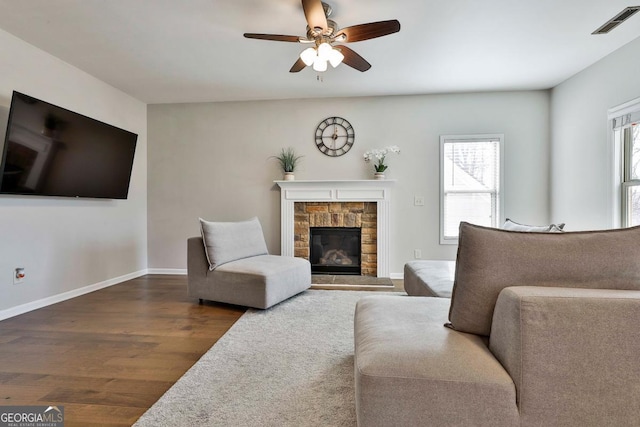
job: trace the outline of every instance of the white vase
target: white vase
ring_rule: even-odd
[[[374,177],[377,180],[381,180],[385,179],[385,174],[382,172],[375,172]]]
[[[284,172],[284,180],[287,181],[295,180],[295,177],[293,172]]]

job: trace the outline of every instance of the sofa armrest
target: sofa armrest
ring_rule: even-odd
[[[515,384],[522,425],[594,425],[634,425],[640,415],[640,313],[640,291],[536,287],[507,287],[500,293],[495,307],[490,338],[490,349],[511,376]]]

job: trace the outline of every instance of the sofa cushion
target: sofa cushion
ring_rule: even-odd
[[[556,224],[552,224],[545,226],[538,226],[522,224],[518,223],[507,218],[501,229],[513,231],[534,232],[562,232],[565,225],[564,223]]]
[[[201,232],[209,265],[209,270],[213,271],[217,267],[228,262],[259,255],[263,255],[268,253],[262,229],[258,218],[255,217],[249,220],[237,222],[211,222],[200,218]]]
[[[519,426],[514,383],[505,370],[490,352],[484,338],[447,329],[442,326],[446,319],[450,300],[445,298],[411,297],[399,295],[374,295],[361,298],[356,305],[354,325],[355,352],[356,407],[358,426],[419,426],[423,425],[442,426]]]
[[[311,267],[309,261],[301,258],[273,255],[261,255],[253,257],[240,259],[222,265],[207,276],[208,281],[211,288],[209,294],[213,300],[223,302],[265,309],[305,290],[311,286]]]
[[[510,286],[536,286],[640,290],[640,227],[611,230],[560,233],[533,233],[509,231],[478,226],[463,222],[460,226],[456,272],[449,316],[450,326],[457,330],[486,336],[490,334],[493,312],[498,295],[503,288]]]

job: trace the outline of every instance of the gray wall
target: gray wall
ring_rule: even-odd
[[[304,156],[301,167],[296,173],[296,179],[371,179],[373,168],[362,161],[362,155],[367,149],[396,144],[402,149],[400,155],[390,155],[387,178],[397,180],[393,195],[391,272],[399,275],[405,262],[413,258],[413,249],[421,249],[424,259],[455,259],[456,246],[439,244],[439,135],[444,134],[505,133],[505,216],[524,223],[543,224],[549,220],[549,91],[418,96],[154,105],[148,107],[149,152],[148,203],[149,269],[186,269],[186,237],[199,234],[197,217],[213,220],[229,221],[258,216],[263,225],[269,249],[273,254],[280,251],[280,219],[279,190],[272,181],[283,178],[275,161],[268,159],[283,147],[291,146]],[[329,158],[318,151],[313,140],[314,131],[320,120],[332,116],[343,116],[354,126],[356,135],[354,148],[341,158]],[[425,196],[425,207],[413,207],[414,195]]]
[[[640,37],[554,88],[551,97],[552,128],[551,169],[551,219],[555,222],[566,222],[568,230],[610,228],[616,223],[613,215],[614,179],[612,149],[607,118],[607,110],[640,96]]]
[[[35,308],[40,300],[48,300],[62,293],[75,294],[85,287],[111,281],[116,278],[145,270],[147,265],[146,212],[146,144],[146,105],[52,56],[0,30],[0,134],[4,137],[12,91],[16,90],[139,134],[133,173],[128,200],[100,200],[15,196],[0,196],[0,319],[13,315],[25,305]],[[13,272],[15,267],[26,267],[27,278],[23,284],[13,286]]]

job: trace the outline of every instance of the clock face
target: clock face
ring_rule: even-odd
[[[335,157],[343,155],[349,151],[353,145],[355,136],[353,126],[346,120],[339,117],[329,117],[321,122],[318,126],[315,133],[315,142],[318,149],[324,154],[328,156]]]

